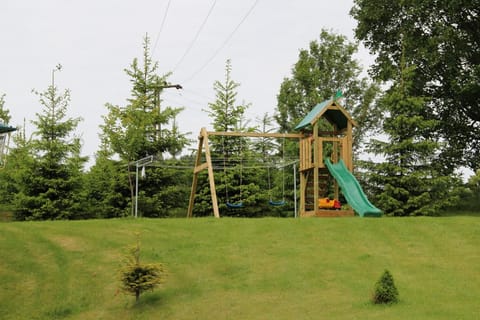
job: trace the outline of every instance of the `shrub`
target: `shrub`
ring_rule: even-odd
[[[383,274],[376,284],[374,294],[372,299],[374,304],[387,304],[396,303],[398,300],[398,291],[394,283],[394,279],[388,270],[385,270]]]
[[[128,294],[134,295],[137,302],[142,293],[148,290],[152,290],[164,282],[166,275],[163,265],[158,263],[154,264],[144,264],[140,262],[140,244],[139,237],[137,234],[137,244],[129,250],[127,257],[125,266],[120,270],[121,290]]]

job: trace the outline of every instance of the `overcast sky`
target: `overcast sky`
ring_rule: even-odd
[[[245,117],[253,120],[267,112],[272,116],[276,106],[276,96],[283,78],[289,76],[301,48],[307,48],[310,41],[318,39],[322,27],[343,35],[354,41],[353,30],[357,23],[348,15],[354,0],[321,1],[316,0],[70,0],[2,0],[0,4],[0,94],[5,93],[6,106],[12,114],[11,126],[20,126],[27,120],[27,135],[34,129],[29,123],[42,108],[32,90],[43,91],[51,84],[52,71],[59,62],[64,68],[55,74],[55,84],[62,90],[71,89],[69,116],[83,119],[76,132],[83,137],[83,154],[93,158],[98,146],[99,125],[103,123],[102,117],[106,112],[105,103],[124,105],[130,94],[130,82],[124,71],[135,57],[141,57],[143,38],[147,32],[152,40],[153,59],[159,62],[160,74],[173,72],[168,81],[184,86],[184,90],[166,89],[162,96],[165,105],[185,108],[178,120],[182,132],[192,132],[195,138],[201,127],[211,128],[210,121],[203,109],[214,100],[213,82],[224,79],[225,60],[231,59],[233,80],[240,83],[237,102],[252,103]],[[356,57],[366,69],[373,59],[362,48]]]

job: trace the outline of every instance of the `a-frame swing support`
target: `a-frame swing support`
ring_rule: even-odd
[[[212,204],[214,215],[217,219],[220,217],[217,197],[212,163],[208,139],[209,136],[225,136],[248,137],[280,138],[291,138],[300,139],[304,138],[304,134],[298,133],[300,134],[291,133],[287,134],[279,133],[267,133],[245,132],[212,132],[208,131],[203,127],[200,132],[196,159],[195,163],[194,172],[187,217],[192,217],[193,213],[193,209],[197,186],[198,180],[198,173],[206,169],[208,170],[208,176],[211,194]],[[205,153],[205,162],[202,163],[202,159],[203,149]]]

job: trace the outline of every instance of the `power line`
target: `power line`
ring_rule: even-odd
[[[167,6],[162,20],[159,32],[158,31],[154,46],[151,52],[152,52],[151,55],[153,56],[159,40],[161,34],[163,30],[164,26],[169,10],[170,4],[171,4],[171,0],[169,0],[167,4]]]
[[[193,39],[187,48],[183,55],[174,67],[172,72],[174,72],[183,61],[192,48],[194,44],[198,38],[206,23],[216,4],[217,0],[214,0],[207,14],[207,15],[201,25]]]
[[[202,66],[183,82],[185,83],[190,81],[191,80],[201,72],[202,72],[204,68],[208,66],[219,53],[226,45],[230,40],[243,23],[251,13],[256,6],[260,0],[256,0],[234,29],[220,46],[214,53]]]

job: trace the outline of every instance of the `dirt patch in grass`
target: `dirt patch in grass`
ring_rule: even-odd
[[[80,252],[85,251],[86,245],[86,243],[81,239],[76,238],[67,236],[51,236],[51,241],[58,245],[63,249],[67,251],[76,252]]]

